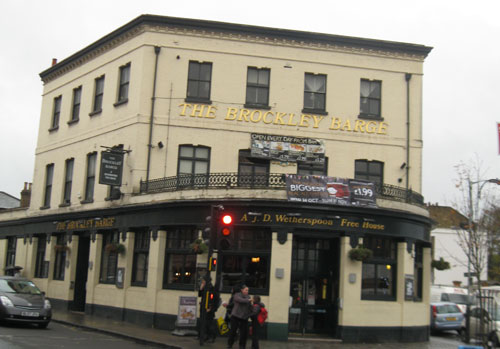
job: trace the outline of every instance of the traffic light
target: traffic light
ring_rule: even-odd
[[[217,248],[220,250],[230,250],[233,246],[234,239],[233,222],[233,218],[231,214],[226,213],[221,215],[219,222],[219,228],[217,240]]]
[[[214,271],[216,270],[217,262],[217,258],[214,257],[210,257],[209,264],[209,271]]]

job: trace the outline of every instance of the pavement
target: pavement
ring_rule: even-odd
[[[142,327],[138,325],[120,321],[115,321],[101,317],[74,312],[54,311],[52,321],[89,330],[103,333],[123,338],[143,344],[157,347],[177,349],[185,349],[200,348],[198,340],[192,336],[177,336],[166,330]],[[453,335],[445,335],[437,337],[432,336],[430,342],[416,343],[366,343],[346,344],[338,340],[330,339],[304,338],[289,339],[287,342],[280,342],[264,340],[260,341],[260,347],[265,349],[270,348],[274,349],[303,348],[319,349],[326,348],[351,349],[398,349],[402,348],[407,349],[457,349],[460,345],[464,345]],[[218,337],[214,343],[205,343],[203,347],[209,349],[227,348],[227,337]],[[247,348],[251,348],[251,341],[247,341]],[[239,347],[236,342],[233,348]]]

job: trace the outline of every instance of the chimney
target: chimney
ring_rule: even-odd
[[[53,58],[52,61],[52,66],[56,65],[57,63],[57,58]]]
[[[32,183],[25,182],[24,185],[24,189],[22,190],[20,195],[21,197],[20,207],[23,208],[28,208],[30,205],[31,193]]]

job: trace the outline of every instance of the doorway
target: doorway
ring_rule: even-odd
[[[80,235],[78,242],[78,249],[75,280],[74,289],[74,298],[72,306],[72,310],[81,312],[85,312],[86,294],[86,289],[88,270],[89,261],[90,241],[90,235]]]
[[[292,264],[290,293],[291,303],[289,311],[289,332],[296,334],[320,334],[332,336],[336,335],[338,319],[338,309],[337,305],[339,273],[339,239],[310,238],[294,237],[292,251]]]

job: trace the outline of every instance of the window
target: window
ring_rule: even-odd
[[[178,186],[207,186],[207,177],[209,173],[210,157],[210,148],[205,146],[179,145],[178,170],[177,172],[178,176]]]
[[[308,112],[325,113],[326,107],[326,75],[306,73],[305,75],[304,98],[304,112]]]
[[[47,164],[46,168],[45,189],[44,196],[43,208],[48,208],[50,207],[51,195],[53,179],[54,169],[54,164]]]
[[[381,81],[374,81],[362,79],[361,81],[360,96],[360,117],[377,118],[381,118]]]
[[[256,158],[251,158],[251,150],[239,150],[238,177],[238,186],[267,186],[268,182],[269,172],[269,160]]]
[[[378,186],[383,186],[383,167],[384,163],[379,161],[355,160],[355,179],[366,180],[372,182]]]
[[[54,98],[52,120],[50,130],[54,130],[58,128],[59,126],[60,112],[61,110],[62,96],[57,96],[59,97]]]
[[[373,254],[372,258],[364,262],[362,268],[362,290],[361,299],[386,300],[396,300],[396,281],[397,253],[395,241],[388,238],[374,237],[365,237],[363,240],[363,246],[372,250]]]
[[[93,115],[101,112],[102,110],[103,97],[104,89],[104,81],[105,77],[103,75],[102,77],[96,78],[95,81],[95,87],[94,102],[92,112],[90,115]]]
[[[116,105],[127,102],[128,100],[129,87],[130,77],[130,67],[131,67],[130,63],[126,65],[121,67],[120,68],[120,76],[118,92],[118,97]]]
[[[209,102],[210,98],[211,83],[212,63],[205,63],[190,61],[189,64],[188,81],[187,96],[186,101],[201,102]]]
[[[132,280],[132,286],[141,286],[146,287],[147,285],[148,267],[150,236],[149,232],[145,231],[146,232],[139,232],[135,233],[134,252],[133,257]]]
[[[81,100],[82,88],[81,86],[79,87],[74,89],[73,92],[73,100],[71,116],[69,123],[71,123],[75,122],[79,120],[80,108]]]
[[[269,101],[270,69],[260,69],[253,67],[248,67],[247,78],[246,102],[245,107],[268,107]]]
[[[64,189],[63,200],[63,205],[69,205],[71,201],[71,200],[72,179],[73,175],[74,159],[67,159],[66,162]]]
[[[38,238],[37,246],[36,255],[35,274],[33,275],[37,278],[43,278],[47,277],[44,272],[44,266],[46,247],[46,235],[39,235]]]
[[[308,175],[327,176],[328,162],[328,158],[325,157],[323,163],[309,162],[297,162],[297,174],[300,175]]]
[[[99,283],[114,284],[116,280],[117,267],[118,261],[118,253],[110,247],[113,244],[119,244],[119,231],[111,231],[103,233],[103,240],[101,256],[101,263],[100,276]]]
[[[54,267],[53,280],[64,280],[65,273],[66,255],[66,245],[65,236],[62,234],[58,234],[56,238],[56,250]]]
[[[231,291],[232,287],[243,284],[247,285],[253,292],[263,294],[267,293],[269,288],[269,276],[271,253],[271,233],[266,231],[246,229],[235,229],[235,247],[231,250],[219,251],[219,259],[218,263],[221,271],[221,281],[223,290],[227,292]]]
[[[17,239],[14,235],[14,237],[8,237],[7,240],[7,246],[6,261],[5,265],[8,266],[14,266],[15,264],[16,251],[17,243]]]
[[[87,171],[86,176],[85,197],[84,202],[93,202],[96,171],[96,163],[97,153],[91,153],[87,155]]]
[[[198,234],[195,228],[189,227],[184,227],[167,231],[167,240],[165,254],[165,264],[163,280],[163,288],[180,288],[192,290],[195,284],[196,264],[196,255],[192,250],[190,244],[198,238]]]
[[[423,249],[422,245],[416,244],[415,247],[414,270],[414,285],[415,297],[414,295],[416,301],[422,301],[423,297]]]

